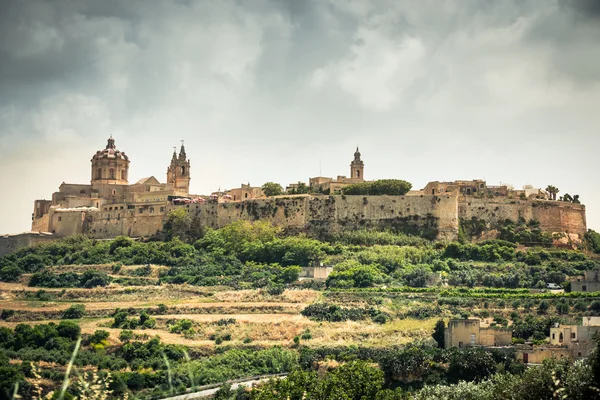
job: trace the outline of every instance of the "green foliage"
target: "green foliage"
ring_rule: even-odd
[[[111,326],[114,328],[129,329],[150,329],[154,327],[156,323],[155,319],[151,318],[147,311],[143,310],[140,314],[138,319],[134,318],[129,318],[129,313],[120,309],[116,309],[114,313],[114,317],[113,322]]]
[[[316,399],[342,399],[355,400],[382,399],[377,395],[383,391],[383,372],[363,361],[353,361],[341,365],[320,379],[315,372],[307,372],[296,370],[289,374],[286,379],[278,379],[272,380],[258,388],[253,390],[251,396],[252,400],[287,400]]]
[[[176,237],[180,239],[181,241],[189,243],[193,242],[201,238],[204,233],[204,229],[201,224],[200,218],[195,215],[191,217],[185,208],[177,208],[168,212],[163,227],[163,231],[166,239],[171,240]]]
[[[444,334],[445,330],[445,324],[444,320],[441,319],[436,322],[436,324],[434,328],[434,332],[432,333],[432,337],[436,342],[439,348],[444,348],[445,342],[445,338]]]
[[[271,182],[265,182],[267,183],[263,184],[261,188],[264,193],[267,197],[277,196],[283,194],[283,189],[281,185],[277,183]]]
[[[542,231],[539,227],[539,222],[532,220],[525,222],[525,220],[520,220],[516,223],[510,220],[507,220],[498,226],[499,230],[498,238],[504,240],[514,243],[518,243],[528,245],[551,245],[553,241],[552,236],[550,233]]]
[[[377,180],[372,182],[365,182],[348,185],[341,190],[343,195],[405,195],[412,188],[412,184],[403,180],[391,179],[385,179],[381,180]]]
[[[367,309],[352,307],[342,307],[336,304],[322,303],[315,303],[308,306],[303,310],[301,312],[302,315],[313,320],[320,321],[338,322],[343,321],[350,320],[354,321],[363,320],[369,317],[373,317],[380,313],[376,310],[372,308]]]
[[[586,232],[586,233],[584,237],[585,242],[589,250],[597,254],[600,254],[600,233],[594,231],[590,229]]]
[[[73,304],[67,309],[63,312],[62,318],[65,319],[78,319],[82,318],[85,314],[85,305],[81,304]]]
[[[49,270],[43,270],[43,271],[35,273],[31,276],[29,286],[36,287],[47,287],[51,288],[74,287],[91,288],[101,286],[106,286],[110,284],[111,278],[106,273],[95,270],[87,270],[80,275],[72,272],[57,274]]]

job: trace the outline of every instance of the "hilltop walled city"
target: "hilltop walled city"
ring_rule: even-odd
[[[261,188],[243,184],[238,188],[201,195],[190,194],[191,165],[183,143],[178,153],[174,150],[166,172],[166,182],[162,183],[154,176],[143,178],[132,184],[128,182],[130,158],[115,146],[115,139],[110,137],[105,148],[96,152],[91,159],[91,180],[89,184],[62,183],[50,200],[35,200],[30,233],[6,237],[0,243],[3,248],[13,248],[52,238],[83,234],[92,238],[112,238],[123,235],[133,237],[146,237],[154,235],[162,229],[166,217],[172,209],[182,208],[198,219],[203,227],[219,228],[237,220],[266,220],[292,231],[336,230],[355,227],[393,228],[403,230],[407,228],[428,228],[436,240],[457,240],[461,221],[477,221],[482,223],[482,237],[493,238],[493,226],[506,220],[536,220],[543,231],[553,234],[557,244],[570,245],[579,243],[586,231],[585,205],[553,200],[546,191],[528,186],[516,191],[507,185],[490,186],[483,180],[461,180],[450,182],[431,181],[421,190],[412,190],[401,196],[342,196],[339,192],[348,185],[365,182],[365,166],[358,147],[350,164],[350,176],[326,177],[311,177],[308,184],[298,183],[288,185],[284,194],[267,198]],[[306,186],[311,193],[296,194],[298,185]]]

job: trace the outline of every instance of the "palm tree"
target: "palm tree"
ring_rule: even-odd
[[[556,198],[557,194],[561,191],[558,188],[552,185],[548,185],[546,189],[545,189],[549,194],[549,199],[552,200],[556,200]]]

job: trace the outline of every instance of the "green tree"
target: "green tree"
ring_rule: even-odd
[[[476,348],[468,348],[463,350],[454,349],[450,355],[450,360],[447,373],[449,381],[453,383],[457,383],[461,380],[470,381],[480,381],[490,376],[496,372],[496,362],[490,353],[484,350]]]
[[[342,194],[347,195],[404,195],[412,188],[412,184],[404,180],[390,179],[384,179],[371,182],[363,182],[350,185],[342,188]]]
[[[289,191],[290,194],[307,194],[311,192],[311,188],[304,183],[299,181],[296,186],[297,187],[292,187]]]
[[[548,192],[550,201],[551,200],[556,200],[556,198],[557,194],[561,191],[558,188],[552,185],[548,185],[546,189],[545,188],[546,192]]]
[[[445,324],[444,320],[440,319],[436,323],[432,337],[437,343],[439,348],[444,348],[445,342]]]
[[[85,306],[82,304],[74,304],[69,307],[69,308],[65,310],[62,316],[63,319],[78,319],[82,318],[85,314]]]
[[[199,216],[194,215],[192,218],[185,208],[177,208],[168,212],[163,228],[163,232],[165,235],[166,240],[171,240],[176,237],[187,243],[191,243],[203,237],[204,233],[204,229],[201,223]]]
[[[265,182],[267,183],[263,184],[261,188],[266,196],[268,197],[277,196],[283,194],[283,189],[281,185],[277,183],[271,182]]]

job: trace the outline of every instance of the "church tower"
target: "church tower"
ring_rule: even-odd
[[[174,150],[170,166],[167,171],[167,183],[172,186],[172,187],[178,195],[189,195],[190,169],[190,162],[187,158],[183,142],[178,156],[174,148]]]
[[[350,163],[351,171],[351,176],[350,174],[351,179],[360,182],[364,182],[364,163],[361,159],[361,154],[359,151],[358,146],[354,155],[354,160]]]

